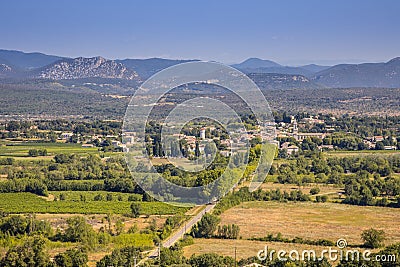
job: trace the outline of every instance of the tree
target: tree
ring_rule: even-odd
[[[138,218],[140,216],[142,209],[141,205],[138,203],[134,203],[136,202],[132,203],[130,207],[131,209],[132,216],[135,218]]]
[[[220,218],[215,215],[206,213],[202,218],[194,227],[192,231],[194,237],[205,238],[211,238],[216,230],[218,225],[220,221]]]
[[[229,257],[224,257],[219,255],[215,253],[209,253],[205,254],[202,254],[197,256],[195,255],[192,256],[189,261],[191,266],[196,267],[211,267],[209,266],[216,267],[235,266],[235,262],[233,258]]]
[[[199,143],[200,142],[196,141],[195,146],[195,156],[196,158],[200,157],[200,152]]]
[[[209,142],[205,145],[204,152],[207,155],[205,156],[209,156],[212,155],[216,153],[216,147],[214,143],[210,142]]]
[[[375,148],[377,150],[384,150],[384,143],[382,142],[377,142]]]
[[[26,232],[28,224],[27,219],[19,215],[15,215],[17,216],[12,216],[5,221],[0,225],[0,231],[4,233],[7,233],[11,235],[15,235],[27,233]]]
[[[218,229],[217,234],[219,238],[228,239],[237,239],[239,235],[240,227],[235,224],[227,224],[229,225],[218,226]]]
[[[116,223],[115,222],[115,227],[116,235],[119,235],[123,233],[125,225],[121,219],[118,219]]]
[[[78,249],[69,249],[63,253],[57,254],[54,259],[54,261],[57,267],[86,267],[87,265],[88,260],[88,256],[86,252],[82,250]]]
[[[288,149],[279,149],[278,152],[278,158],[286,158],[288,157],[287,150]]]
[[[92,247],[97,243],[96,234],[93,229],[90,225],[86,223],[86,221],[83,217],[79,216],[75,216],[68,219],[67,220],[68,227],[65,231],[64,236],[65,241],[74,242],[82,242],[90,247]]]
[[[180,249],[174,249],[174,247],[172,248],[163,248],[161,249],[160,258],[160,266],[174,266],[179,264],[183,264],[185,263],[185,259],[183,256],[183,251]]]
[[[361,236],[363,241],[364,241],[364,246],[370,248],[378,248],[384,246],[385,234],[383,230],[378,230],[371,228],[370,229],[363,231]]]
[[[32,267],[44,267],[48,266],[50,262],[49,260],[49,256],[45,250],[45,242],[46,242],[44,238],[39,236],[31,237],[26,240],[22,245],[11,248],[0,262],[0,266],[5,267],[21,266]]]
[[[135,262],[137,263],[140,261],[141,257],[140,251],[138,248],[134,247],[125,247],[123,248],[114,250],[111,255],[107,255],[98,262],[96,263],[96,267],[121,266],[134,266]]]

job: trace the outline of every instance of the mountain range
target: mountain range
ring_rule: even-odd
[[[12,78],[62,80],[69,80],[93,78],[112,79],[141,82],[161,70],[174,65],[195,60],[176,60],[159,58],[111,60],[102,57],[82,58],[69,58],[39,53],[25,53],[20,51],[0,50],[0,78]],[[315,88],[326,87],[346,88],[351,87],[377,87],[400,88],[400,56],[384,63],[342,64],[331,66],[324,66],[312,64],[301,66],[283,66],[273,61],[256,58],[250,58],[241,63],[231,65],[245,73],[257,83],[269,88],[298,88],[311,87]]]

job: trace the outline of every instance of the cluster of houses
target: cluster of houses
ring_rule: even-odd
[[[305,139],[315,137],[320,139],[324,139],[329,133],[303,133],[299,132],[297,120],[292,116],[290,123],[278,123],[276,133],[278,138],[293,137],[296,141],[301,142]],[[288,156],[296,153],[299,151],[299,147],[288,142],[285,142],[280,145],[280,149],[286,149]],[[324,120],[319,119],[312,117],[302,119],[300,122],[302,124],[323,124]],[[318,147],[320,150],[327,149],[333,149],[333,145],[322,145]],[[335,131],[331,126],[330,131]]]
[[[375,149],[377,142],[381,142],[385,140],[385,137],[383,136],[371,136],[373,137],[368,137],[363,140],[364,144],[370,149]],[[387,146],[383,146],[384,150],[395,150],[398,148],[395,146],[385,145]],[[392,137],[394,142],[395,141],[396,141],[395,137]]]
[[[82,140],[78,140],[77,143],[81,143],[82,147],[89,148],[96,146],[92,143],[96,140],[100,143],[101,143],[105,140],[110,140],[111,144],[115,149],[119,149],[125,152],[129,152],[129,148],[124,144],[119,141],[119,137],[115,135],[109,135],[105,136],[101,135],[95,135],[91,136],[85,136],[80,139]],[[74,134],[71,132],[64,132],[59,135],[59,140],[63,140],[66,141],[70,140],[73,136]]]
[[[281,123],[277,124],[277,128],[276,132],[278,138],[293,137],[296,141],[301,142],[307,138],[315,137],[322,140],[333,132],[335,131],[335,127],[327,125],[325,128],[327,132],[307,133],[300,133],[298,127],[299,124],[321,124],[325,123],[325,121],[312,116],[308,118],[304,118],[298,123],[296,119],[292,116],[290,123]],[[369,149],[375,149],[377,142],[382,142],[386,138],[383,136],[372,136],[364,139],[363,142],[367,147]],[[285,149],[288,155],[296,154],[299,150],[299,147],[288,142],[285,142],[280,145],[280,149]],[[334,149],[334,145],[321,145],[317,147],[320,150],[330,150]],[[383,149],[388,150],[396,150],[396,146],[384,146]]]
[[[282,138],[292,137],[298,142],[302,143],[305,139],[315,137],[322,140],[336,130],[334,126],[325,126],[326,131],[322,132],[304,133],[299,131],[299,124],[307,125],[320,124],[325,124],[324,120],[311,116],[307,118],[303,118],[299,122],[292,116],[290,123],[282,123],[268,125],[267,128],[273,128],[274,130],[266,133],[269,140],[280,148],[286,150],[288,155],[292,155],[298,153],[301,148],[289,142],[285,142],[281,144],[272,138],[276,135],[277,139]],[[220,150],[219,153],[224,156],[230,156],[235,148],[231,149],[234,143],[236,148],[245,147],[248,141],[257,137],[263,137],[258,129],[253,131],[239,131],[228,139],[220,139],[220,143],[222,147],[226,147],[226,149]],[[180,134],[175,134],[172,136],[178,140],[184,140],[189,153],[195,153],[196,143],[200,153],[204,153],[207,142],[210,142],[217,137],[206,138],[206,131],[213,131],[216,127],[202,127],[199,132],[199,136]],[[121,139],[117,136],[86,136],[77,142],[82,143],[82,147],[93,147],[93,141],[97,139],[100,143],[104,140],[110,140],[112,146],[123,151],[129,151],[129,146],[134,143],[135,135],[133,134],[125,133],[122,135],[123,143],[119,141]],[[368,149],[374,149],[377,143],[384,141],[385,136],[372,136],[362,140]],[[70,140],[73,135],[73,132],[64,132],[59,135],[59,140]],[[330,150],[334,149],[334,145],[319,145],[318,150]],[[397,146],[384,146],[384,150],[395,150]]]

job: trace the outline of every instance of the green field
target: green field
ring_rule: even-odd
[[[106,214],[110,213],[117,214],[129,214],[131,202],[126,201],[92,201],[87,197],[88,201],[68,200],[68,195],[66,201],[50,201],[31,193],[0,193],[0,210],[9,213],[53,213],[96,214]],[[161,215],[182,213],[186,212],[189,208],[183,207],[179,207],[159,202],[137,202],[141,204],[142,209],[141,213],[150,215],[151,214]],[[73,192],[67,192],[71,195],[76,194]],[[91,194],[94,192],[84,192]]]
[[[35,143],[19,142],[17,143],[0,143],[0,156],[5,157],[28,157],[28,153],[30,149],[46,149],[49,156],[60,153],[64,153],[68,154],[72,153],[77,154],[89,154],[87,153],[94,154],[99,153],[98,148],[95,147],[91,148],[83,148],[81,144],[65,143]],[[44,158],[42,157],[36,157],[39,158]]]
[[[400,154],[400,151],[396,150],[363,150],[351,151],[333,150],[335,151],[330,151],[326,152],[326,155],[329,156],[341,157],[352,156],[362,156],[379,155],[383,155],[381,154],[387,155],[396,154]]]

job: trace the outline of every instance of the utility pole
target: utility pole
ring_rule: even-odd
[[[161,242],[159,243],[158,254],[158,260],[160,264],[160,260],[161,248]]]
[[[235,251],[234,255],[235,267],[237,267],[237,262],[236,257],[237,259],[236,255],[237,257],[237,248],[235,245]]]

